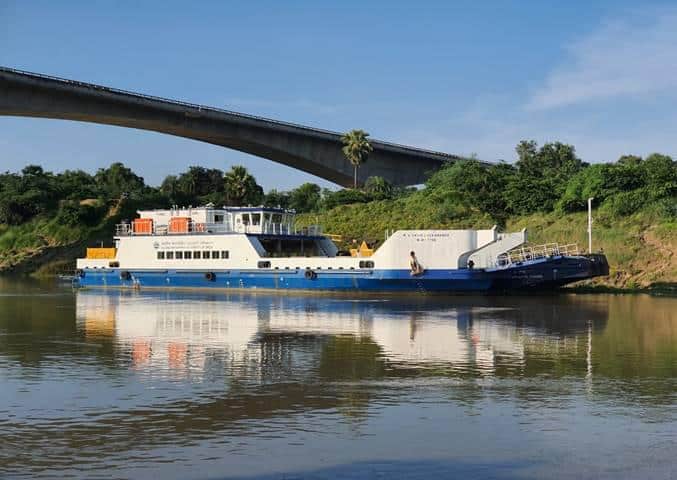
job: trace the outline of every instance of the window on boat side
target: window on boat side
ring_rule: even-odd
[[[282,223],[282,214],[278,213],[273,213],[272,216],[272,222],[278,224]]]
[[[174,253],[173,251],[170,251],[166,252],[166,259],[174,259]]]
[[[163,251],[158,251],[157,254],[157,259],[162,260],[165,258],[165,252]]]
[[[250,219],[249,214],[242,214],[242,223],[245,225],[249,225],[250,223]]]
[[[192,251],[184,251],[184,259],[192,259]]]
[[[252,221],[252,225],[258,226],[261,222],[261,214],[259,213],[252,213],[251,215]]]
[[[214,222],[217,223],[223,223],[224,219],[224,215],[220,214],[215,214],[214,218]]]
[[[359,264],[359,268],[374,268],[374,262],[372,261],[360,261]]]
[[[221,251],[221,258],[224,259],[228,259],[229,257],[229,251]]]
[[[193,254],[193,259],[201,259],[201,251],[194,251]]]
[[[209,259],[210,257],[210,253],[212,252],[208,251],[203,251],[202,253],[203,259]]]
[[[212,251],[211,255],[212,257],[212,259],[219,259],[220,255],[218,254],[221,252],[217,251]]]
[[[271,266],[271,262],[269,261],[259,261],[258,264],[258,268],[270,268]]]
[[[175,259],[180,260],[178,259],[183,259],[183,252],[181,251],[176,251],[175,254]]]

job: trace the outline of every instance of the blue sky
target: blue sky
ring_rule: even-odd
[[[677,156],[677,4],[663,2],[586,1],[406,2],[178,2],[42,1],[0,0],[0,65],[12,67],[291,121],[339,131],[362,127],[376,138],[459,154],[477,154],[481,159],[514,161],[514,145],[525,137],[542,142],[558,140],[574,144],[583,159],[590,162],[612,161],[624,153],[646,154],[657,151]],[[230,150],[180,138],[129,129],[53,120],[0,117],[0,170],[17,170],[33,162],[54,170],[79,167],[89,171],[122,160],[153,184],[194,164],[226,169],[235,164],[245,164],[265,188],[290,188],[306,180],[329,184],[287,167]]]

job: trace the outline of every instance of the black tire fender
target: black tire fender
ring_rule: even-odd
[[[205,279],[209,281],[215,281],[216,277],[214,273],[212,272],[209,272],[205,273]]]
[[[318,277],[315,271],[311,270],[306,270],[304,274],[305,278],[309,280],[312,280]]]

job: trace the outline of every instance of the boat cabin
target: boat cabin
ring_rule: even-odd
[[[317,226],[306,227],[297,231],[295,227],[295,211],[281,208],[259,207],[229,207],[215,208],[212,204],[202,207],[174,207],[170,209],[142,210],[138,211],[139,218],[117,225],[116,236],[195,234],[240,233],[259,235],[290,236],[320,236],[320,230]]]

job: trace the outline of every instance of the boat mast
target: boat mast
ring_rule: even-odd
[[[589,197],[587,203],[588,201],[588,230],[587,228],[588,236],[588,253],[592,254],[592,225],[593,221],[592,216],[592,201],[595,197]]]

